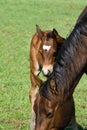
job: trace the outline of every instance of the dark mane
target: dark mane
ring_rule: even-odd
[[[79,21],[83,18],[81,17],[85,17],[84,16],[87,12],[87,5],[83,10],[81,14],[79,16],[76,22],[79,23],[77,22],[81,22]]]
[[[51,31],[47,33],[47,38],[52,38],[53,36],[52,31]]]
[[[65,71],[65,67],[71,63],[73,64],[75,58],[75,54],[78,53],[78,47],[84,46],[83,40],[82,39],[81,34],[86,35],[87,35],[87,12],[84,17],[81,19],[79,23],[77,23],[72,32],[69,36],[65,41],[61,48],[61,49],[57,56],[56,64],[55,64],[53,73],[56,74],[58,73],[60,76],[60,72],[62,75],[61,69],[61,67],[63,71],[63,67]]]
[[[84,42],[82,38],[83,35],[87,36],[87,12],[79,21],[75,26],[73,30],[69,36],[65,41],[61,48],[60,52],[58,53],[56,62],[54,66],[53,72],[47,81],[43,83],[43,84],[40,89],[40,94],[41,94],[46,97],[46,98],[51,99],[50,97],[52,94],[51,90],[56,95],[60,94],[61,96],[62,94],[64,99],[65,93],[68,93],[65,95],[72,93],[73,93],[75,87],[78,82],[85,71],[85,70],[87,63],[87,44],[85,43]],[[54,87],[55,91],[52,90],[50,82],[51,80],[55,81],[55,83]]]

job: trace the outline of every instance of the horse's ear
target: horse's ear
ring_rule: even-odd
[[[64,38],[59,35],[58,34],[57,41],[61,46],[64,42],[65,40],[65,38]]]
[[[36,26],[36,32],[37,32],[40,39],[42,40],[43,34],[43,32],[37,24]]]
[[[54,79],[51,79],[50,82],[50,87],[52,92],[55,93],[56,87],[56,83]]]
[[[55,38],[57,38],[58,34],[57,30],[54,28],[53,29],[52,33]]]
[[[58,44],[62,44],[64,42],[65,38],[61,37],[58,33],[56,29],[54,28],[52,32],[55,39],[56,37],[57,41]]]

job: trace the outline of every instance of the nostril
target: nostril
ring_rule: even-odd
[[[46,71],[42,71],[43,75],[47,77],[50,75],[50,70],[44,70]]]
[[[53,69],[51,65],[47,66],[43,66],[42,71],[43,75],[47,77],[52,73],[52,69]]]

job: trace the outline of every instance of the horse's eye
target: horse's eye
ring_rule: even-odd
[[[55,52],[54,51],[53,56],[56,57],[57,53]]]
[[[47,118],[52,118],[53,116],[53,112],[49,112],[48,114],[47,112]]]

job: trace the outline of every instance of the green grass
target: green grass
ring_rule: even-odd
[[[29,53],[30,41],[32,37],[32,36],[35,32],[35,25],[38,24],[43,29],[49,29],[56,28],[61,35],[65,37],[69,34],[73,27],[79,14],[87,3],[87,1],[85,0],[77,0],[79,1],[73,0],[54,0],[4,0],[0,0],[0,130],[28,130],[30,117],[31,105],[28,98],[30,85],[29,72],[30,72],[29,65]],[[75,91],[74,95],[76,107],[76,114],[77,122],[85,129],[87,129],[87,80],[86,75],[84,75],[81,80]]]

